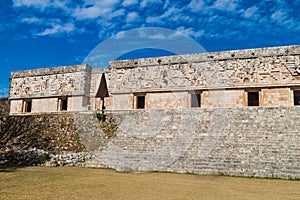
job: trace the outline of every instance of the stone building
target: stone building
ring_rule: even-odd
[[[290,46],[217,52],[169,56],[163,57],[134,59],[132,60],[112,61],[109,68],[93,68],[86,64],[11,72],[10,105],[10,114],[18,114],[60,112],[94,111],[99,109],[116,110],[155,109],[189,109],[217,107],[229,108],[254,106],[265,107],[286,107],[300,105],[300,45]]]

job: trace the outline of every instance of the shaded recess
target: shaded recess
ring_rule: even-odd
[[[102,73],[100,84],[99,86],[96,94],[96,98],[100,98],[102,102],[101,110],[102,109],[103,111],[105,108],[104,98],[106,97],[110,97],[109,96],[106,80],[105,75],[106,74]]]

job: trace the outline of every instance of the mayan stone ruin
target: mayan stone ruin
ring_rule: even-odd
[[[193,54],[119,61],[112,61],[109,68],[93,68],[85,64],[79,65],[11,72],[11,86],[10,97],[11,105],[10,114],[38,113],[68,111],[91,111],[103,108],[99,105],[104,103],[107,110],[133,110],[139,107],[147,109],[185,109],[193,107],[207,108],[212,107],[227,107],[232,108],[253,106],[270,107],[294,106],[300,95],[299,89],[300,81],[300,46],[294,46],[242,50],[222,52]],[[103,73],[105,77],[105,87],[100,87],[100,81]]]
[[[85,166],[113,168],[122,171],[165,171],[204,174],[222,174],[244,176],[289,178],[300,178],[300,103],[300,46],[290,46],[192,54],[128,60],[112,61],[109,68],[93,68],[86,64],[11,72],[10,105],[10,115],[18,116],[30,115],[76,113],[74,119],[81,118],[76,122],[79,131],[84,125],[90,123],[90,118],[86,116],[98,110],[102,110],[114,116],[118,124],[116,136],[106,140],[101,129],[97,130],[105,142],[92,149],[95,158],[87,162]],[[83,131],[86,136],[90,129],[86,126]],[[92,130],[90,135],[95,134],[95,129]]]

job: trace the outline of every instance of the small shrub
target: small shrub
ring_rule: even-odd
[[[101,112],[97,112],[99,111],[95,112],[95,114],[94,114],[97,119],[102,122],[105,122],[106,120],[106,115],[103,110]]]
[[[37,164],[44,164],[45,162],[50,160],[51,159],[49,154],[46,154],[42,156],[35,161]]]

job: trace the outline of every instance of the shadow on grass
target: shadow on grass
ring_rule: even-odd
[[[0,173],[7,173],[16,172],[18,169],[23,168],[28,166],[25,165],[19,165],[7,163],[1,163],[0,161]]]
[[[17,169],[22,168],[29,166],[35,166],[40,165],[44,163],[48,160],[50,159],[49,154],[44,152],[39,152],[34,150],[32,151],[14,151],[4,152],[0,153],[0,172],[15,172]]]

